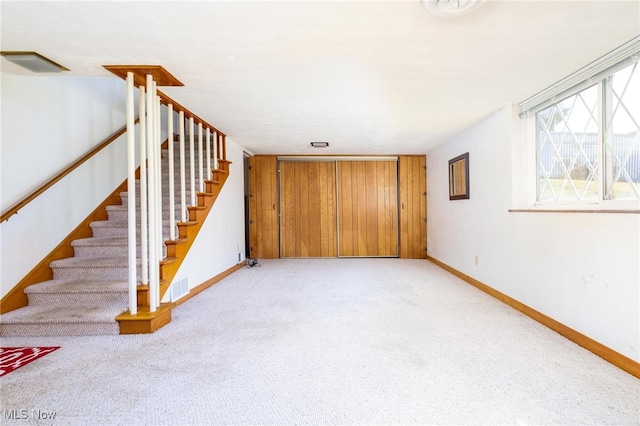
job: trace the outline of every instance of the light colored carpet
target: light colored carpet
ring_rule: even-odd
[[[309,424],[640,424],[640,381],[589,352],[426,261],[389,259],[261,260],[262,267],[242,269],[174,310],[172,323],[152,335],[19,338],[1,338],[2,346],[62,346],[59,350],[0,379],[3,410],[27,409],[30,419],[13,422],[0,413],[3,424],[36,424],[31,410],[54,411],[56,425]]]

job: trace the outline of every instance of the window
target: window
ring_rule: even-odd
[[[603,100],[604,112],[603,116],[604,186],[604,199],[640,199],[640,71],[639,62],[632,65],[614,74],[603,81]]]
[[[536,113],[537,191],[537,202],[599,201],[610,200],[640,200],[640,68],[636,62],[602,79],[595,84]]]
[[[536,191],[535,198],[537,204],[554,204],[631,202],[637,207],[640,197],[640,63],[640,36],[520,104],[521,117],[530,117],[535,124],[535,171]]]

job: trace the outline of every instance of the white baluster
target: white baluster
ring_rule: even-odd
[[[132,72],[127,72],[126,88],[126,115],[127,137],[127,180],[128,202],[128,279],[129,301],[129,310],[132,315],[137,314],[137,275],[136,236],[136,200],[135,196],[136,192],[135,171],[136,167],[135,158],[135,148],[134,87],[134,76]]]
[[[170,238],[172,241],[176,239],[176,232],[175,228],[176,224],[175,215],[175,205],[174,172],[174,148],[173,125],[173,105],[169,104],[167,107],[167,115],[168,119],[167,123],[168,143],[168,161],[169,183],[169,204]]]
[[[179,135],[180,145],[180,180],[181,202],[181,221],[185,223],[187,219],[186,216],[187,211],[186,202],[185,161],[185,124],[184,111],[179,111],[179,122],[180,130],[179,128],[180,137]]]
[[[206,172],[207,180],[211,180],[212,176],[211,165],[211,148],[210,150],[211,141],[210,136],[211,136],[209,127],[207,127],[206,130],[206,156],[207,160],[206,162],[206,166],[207,174]]]
[[[213,169],[218,169],[218,159],[217,155],[218,151],[217,146],[218,135],[217,131],[214,131],[213,136],[213,158],[214,162],[213,165]]]
[[[199,191],[204,193],[204,181],[203,158],[203,126],[201,122],[198,125],[198,158],[199,180]]]
[[[159,96],[157,96],[155,105],[156,109],[155,119],[156,125],[156,168],[157,196],[156,211],[158,235],[156,242],[157,257],[158,261],[163,260],[163,247],[164,243],[163,228],[163,212],[162,169],[162,127],[161,120],[162,116],[161,111],[161,100]],[[157,85],[154,81],[154,86],[157,94]],[[157,305],[159,306],[159,301],[157,301]]]
[[[141,217],[140,221],[141,237],[141,285],[148,285],[149,279],[148,238],[148,218],[147,211],[148,207],[147,196],[148,191],[147,186],[147,161],[146,118],[146,102],[145,87],[140,85],[139,90],[140,144],[139,148],[140,168],[140,213]]]
[[[150,266],[149,301],[149,305],[150,312],[155,312],[157,295],[156,292],[156,284],[158,281],[158,259],[156,258],[157,236],[157,228],[155,210],[156,201],[155,160],[155,121],[154,117],[155,113],[154,101],[156,96],[153,81],[151,75],[147,75],[146,81],[147,87],[146,101],[148,114],[147,119],[147,148],[148,170],[149,224],[149,262]]]
[[[189,138],[190,160],[190,177],[191,199],[191,206],[197,206],[196,199],[195,174],[195,160],[194,137],[194,118],[190,116],[189,123],[190,128],[189,131]]]
[[[156,220],[155,257],[156,261],[155,266],[157,273],[153,294],[153,300],[156,308],[160,306],[159,293],[160,292],[159,285],[159,264],[163,257],[163,238],[162,193],[161,152],[162,154],[161,139],[161,100],[157,93],[157,84],[154,80],[153,84],[155,99],[154,108],[155,108],[154,117],[154,121],[155,141],[154,145],[155,167],[155,185],[156,193],[155,214]]]

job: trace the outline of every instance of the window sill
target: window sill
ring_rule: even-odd
[[[547,205],[543,208],[537,208],[515,209],[509,209],[508,212],[513,213],[589,213],[612,214],[640,214],[640,209],[587,209],[565,208],[549,208]]]

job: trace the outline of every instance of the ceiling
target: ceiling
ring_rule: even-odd
[[[429,14],[418,0],[357,1],[120,1],[37,1],[1,1],[1,50],[35,51],[71,69],[64,74],[85,76],[110,75],[102,65],[161,65],[185,85],[160,89],[227,134],[229,138],[254,154],[423,154],[504,105],[518,103],[629,40],[640,34],[640,1],[558,1],[488,0],[473,12],[458,17],[439,17]],[[311,149],[310,141],[329,141],[330,147],[323,150]],[[3,58],[2,71],[24,72]]]

